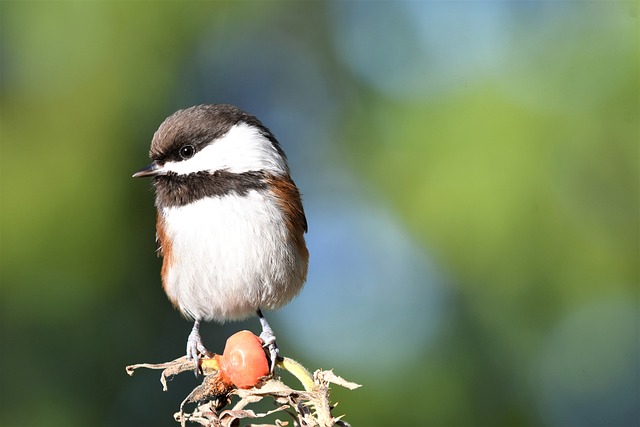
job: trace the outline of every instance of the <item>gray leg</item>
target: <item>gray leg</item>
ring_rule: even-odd
[[[276,361],[278,357],[279,350],[276,343],[276,338],[274,333],[272,329],[263,315],[260,309],[258,309],[257,312],[262,328],[260,336],[263,342],[263,347],[267,348],[269,351],[271,362],[270,373],[273,374],[275,367]]]
[[[198,360],[201,355],[206,355],[207,351],[202,342],[199,332],[199,320],[195,320],[193,327],[189,335],[187,342],[186,353],[187,359],[194,361],[194,365],[196,372],[196,376],[198,371]]]

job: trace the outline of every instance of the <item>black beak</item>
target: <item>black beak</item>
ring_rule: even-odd
[[[133,178],[147,177],[151,177],[165,174],[162,168],[162,165],[155,161],[141,169],[132,175]]]

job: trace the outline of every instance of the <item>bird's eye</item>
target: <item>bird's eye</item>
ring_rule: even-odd
[[[180,148],[179,152],[180,156],[184,159],[188,159],[192,157],[195,153],[195,148],[191,145],[185,145]]]

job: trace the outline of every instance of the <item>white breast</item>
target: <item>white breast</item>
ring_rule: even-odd
[[[306,274],[306,263],[288,237],[288,230],[274,198],[267,192],[251,190],[245,197],[232,194],[221,197],[206,198],[185,206],[162,209],[167,237],[171,240],[171,255],[164,286],[169,298],[174,301],[186,316],[197,319],[220,321],[245,318],[255,313],[258,308],[276,308],[290,301],[302,287]]]

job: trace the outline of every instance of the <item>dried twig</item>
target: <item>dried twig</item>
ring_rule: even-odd
[[[200,369],[204,375],[203,380],[183,401],[174,417],[183,427],[188,422],[198,424],[205,427],[230,427],[237,424],[238,420],[249,419],[258,420],[277,413],[291,417],[294,426],[325,427],[337,425],[348,426],[341,416],[335,417],[331,414],[333,407],[329,400],[330,384],[335,384],[352,390],[361,386],[347,381],[330,371],[316,370],[313,376],[299,363],[287,358],[278,359],[277,366],[281,369],[289,371],[302,383],[304,390],[294,390],[276,378],[267,378],[256,387],[249,389],[239,389],[222,380],[216,357],[201,359]],[[134,371],[139,368],[162,369],[161,380],[163,391],[167,391],[167,380],[173,376],[186,371],[193,372],[193,363],[182,357],[170,362],[155,364],[146,363],[127,366],[126,370],[129,375],[133,375]],[[249,407],[265,398],[272,398],[277,408],[266,412],[256,412]],[[276,427],[288,425],[286,421],[277,419],[274,424],[260,424],[265,427],[270,426]],[[185,406],[196,403],[195,408],[190,412],[185,411]],[[238,401],[229,409],[224,409],[231,404],[235,396]]]

